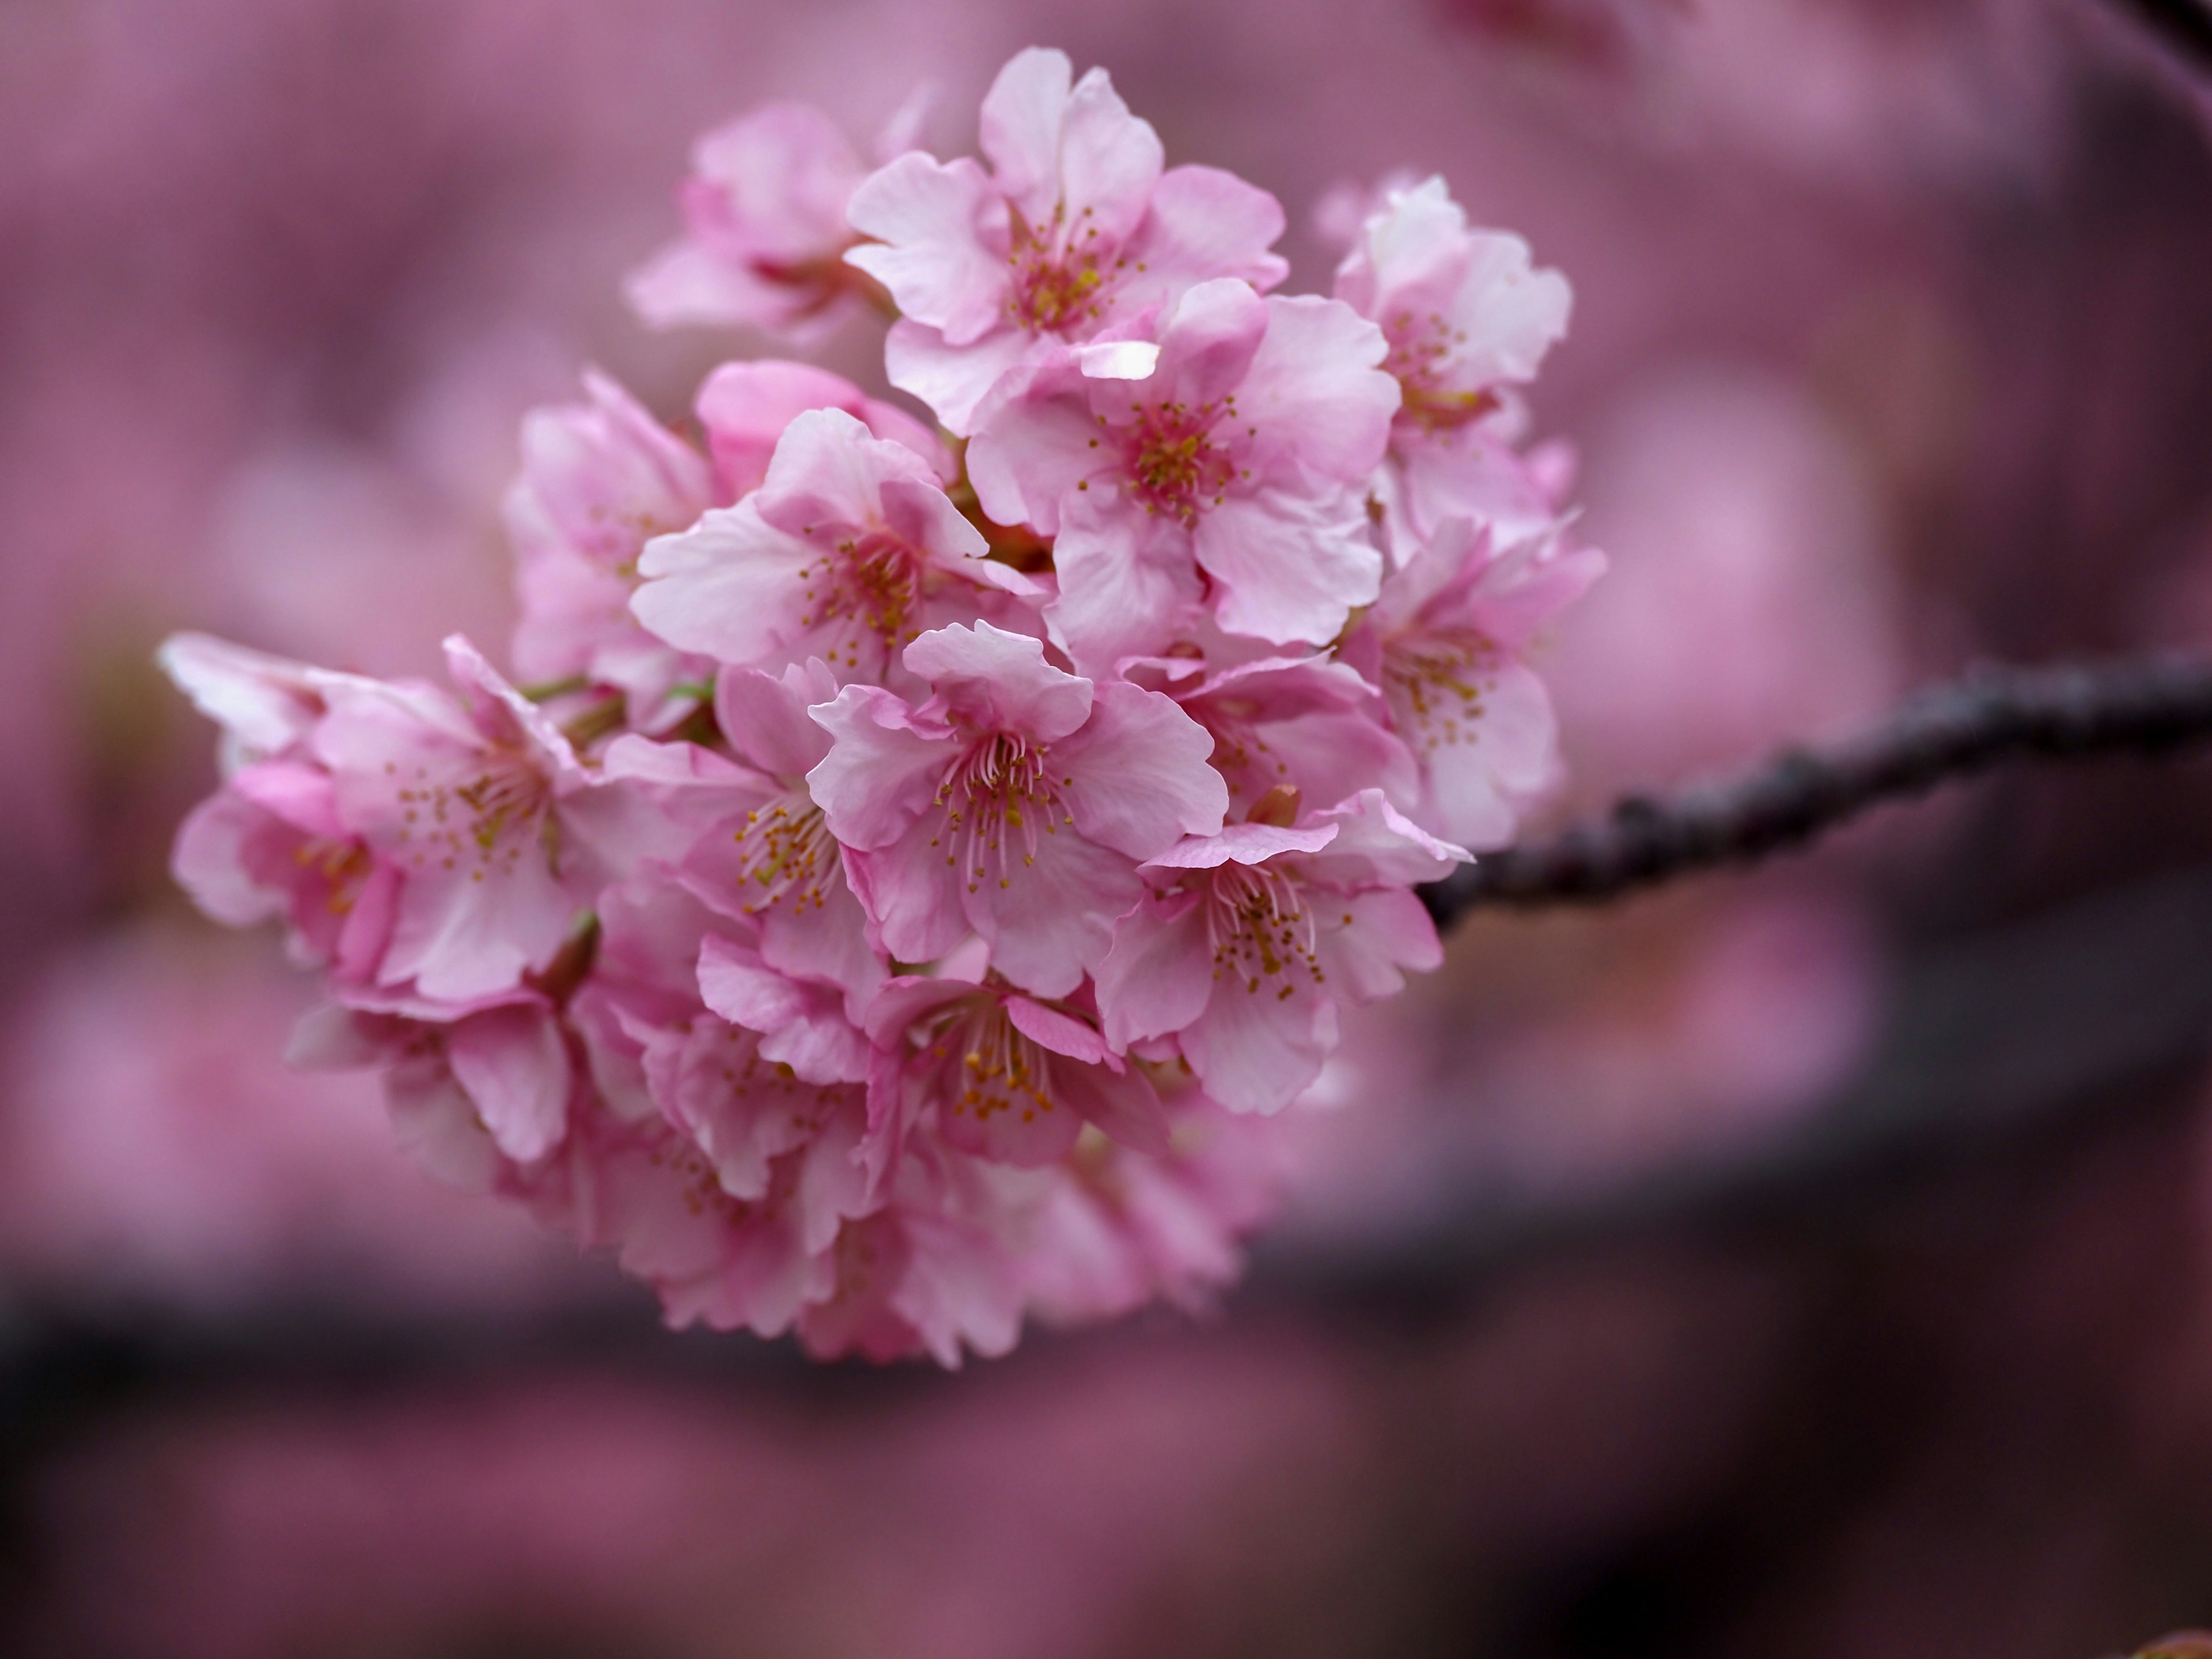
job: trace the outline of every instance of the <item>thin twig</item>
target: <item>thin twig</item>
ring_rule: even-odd
[[[1607,817],[1575,825],[1549,839],[1493,853],[1423,892],[1440,926],[1478,908],[1592,902],[1717,865],[1753,863],[1775,851],[1802,843],[1882,802],[1922,793],[1941,783],[1971,776],[2014,757],[2154,754],[2212,740],[2212,658],[2160,655],[2104,664],[2024,669],[1986,666],[1909,699],[1885,725],[1823,749],[1793,749],[1739,780],[1692,787],[1664,801],[1636,795],[1622,800]]]

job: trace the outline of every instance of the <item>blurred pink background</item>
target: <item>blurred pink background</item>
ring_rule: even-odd
[[[1971,1133],[1905,1136],[1845,1158],[1824,1126],[1839,1103],[1879,1117],[1926,1009],[2022,1006],[2008,973],[2103,983],[2146,882],[2206,866],[2212,779],[2202,764],[2013,777],[1873,819],[1814,855],[1589,914],[1467,923],[1442,972],[1355,1028],[1310,1114],[1292,1210],[1218,1311],[1054,1336],[963,1374],[810,1366],[745,1338],[662,1337],[645,1293],[506,1212],[431,1187],[391,1143],[371,1079],[295,1076],[279,1056],[303,994],[270,939],[225,938],[169,888],[167,837],[210,777],[212,740],[152,669],[153,645],[182,626],[349,668],[419,670],[451,629],[499,641],[510,617],[497,512],[521,413],[603,365],[672,417],[706,368],[765,343],[636,325],[618,278],[675,230],[673,193],[695,133],[769,96],[809,97],[865,135],[921,80],[940,89],[928,137],[964,149],[989,74],[1032,41],[1105,65],[1177,159],[1232,167],[1285,200],[1297,288],[1328,283],[1313,208],[1334,185],[1428,170],[1574,280],[1575,329],[1535,391],[1536,429],[1577,446],[1585,528],[1614,571],[1546,649],[1574,774],[1557,817],[1846,729],[1972,659],[2212,644],[2212,108],[2201,77],[2114,0],[1129,0],[1073,10],[1009,1],[27,0],[0,14],[0,750],[10,805],[0,830],[0,1629],[9,1652],[119,1656],[1610,1654],[2097,1656],[2212,1617],[2212,1018],[2148,1009],[2122,1034],[2049,1021],[2061,1058],[1996,1075]],[[825,360],[868,380],[875,337],[856,327]]]

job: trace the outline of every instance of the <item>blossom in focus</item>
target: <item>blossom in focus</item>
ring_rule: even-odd
[[[1504,446],[1522,421],[1511,389],[1533,379],[1548,349],[1565,335],[1572,300],[1569,285],[1558,271],[1534,269],[1528,243],[1510,233],[1472,229],[1440,178],[1389,190],[1364,222],[1336,272],[1334,295],[1382,329],[1389,348],[1383,368],[1399,382],[1402,398],[1391,429],[1391,467],[1385,479],[1396,562],[1454,515],[1498,526],[1498,540],[1514,539],[1550,518],[1550,503]]]
[[[1540,629],[1579,597],[1605,570],[1604,555],[1575,543],[1559,526],[1494,551],[1490,534],[1461,518],[1448,521],[1433,541],[1388,580],[1345,654],[1376,674],[1389,708],[1391,727],[1419,769],[1419,792],[1407,807],[1418,823],[1450,841],[1482,851],[1511,841],[1522,811],[1553,783],[1557,768],[1557,723],[1548,693],[1522,655]]]
[[[798,415],[781,434],[761,487],[733,507],[708,513],[696,526],[650,544],[639,564],[647,580],[632,602],[638,618],[661,638],[732,666],[772,667],[817,657],[849,678],[876,679],[925,629],[981,614],[988,593],[1032,596],[1036,585],[1007,566],[987,559],[984,537],[956,508],[930,465],[903,444],[881,440],[842,410],[822,409]]]
[[[518,690],[459,635],[447,641],[453,689],[331,673],[188,635],[164,648],[172,676],[224,730],[222,787],[179,833],[176,872],[207,912],[237,926],[277,919],[328,998],[298,1029],[295,1060],[381,1073],[398,1138],[434,1174],[516,1204],[653,1285],[672,1322],[784,1334],[817,1356],[1003,1353],[1027,1317],[1103,1318],[1157,1297],[1189,1306],[1235,1277],[1240,1240],[1274,1202],[1285,1147],[1269,1119],[1311,1085],[1339,1041],[1340,1009],[1389,995],[1440,953],[1414,887],[1498,840],[1552,768],[1549,703],[1523,659],[1534,635],[1602,566],[1566,535],[1563,465],[1517,450],[1488,390],[1527,377],[1547,339],[1525,258],[1483,262],[1441,190],[1395,198],[1344,299],[1270,297],[1281,214],[1265,193],[1204,167],[1163,171],[1160,143],[1096,73],[1036,51],[1007,66],[983,109],[984,167],[908,154],[866,182],[845,226],[859,165],[818,117],[781,105],[708,139],[690,196],[695,235],[639,282],[649,301],[785,328],[812,326],[872,273],[908,312],[885,348],[892,381],[929,394],[958,445],[836,374],[796,361],[723,364],[697,392],[698,448],[596,374],[583,403],[532,413],[507,511],[521,603]],[[1400,324],[1422,285],[1467,331],[1440,356]]]
[[[865,303],[861,283],[842,258],[855,239],[847,222],[847,204],[867,171],[848,137],[827,115],[804,102],[769,104],[700,138],[679,198],[687,232],[629,277],[627,293],[639,315],[657,326],[688,324],[742,325],[801,342],[817,337]]]
[[[1277,1112],[1313,1081],[1340,1039],[1340,1006],[1372,1001],[1402,988],[1402,969],[1432,969],[1442,959],[1434,926],[1410,886],[1439,878],[1468,854],[1421,831],[1374,790],[1292,823],[1249,822],[1186,840],[1146,866],[1164,887],[1121,918],[1097,981],[1107,1038],[1122,1046],[1170,1036],[1212,1097],[1236,1111]]]
[[[1211,739],[1167,697],[1126,683],[1097,684],[1048,664],[1041,641],[981,623],[939,629],[906,648],[904,666],[927,682],[933,694],[917,707],[881,687],[850,686],[815,714],[835,741],[807,781],[831,831],[847,848],[847,868],[890,956],[927,963],[952,950],[971,929],[990,945],[994,969],[1042,998],[1067,995],[1105,953],[1113,922],[1142,892],[1136,863],[1166,851],[1182,835],[1218,832],[1226,807],[1226,789],[1206,760]]]
[[[926,401],[951,431],[966,436],[978,407],[1000,376],[1039,349],[1090,339],[1212,278],[1234,277],[1264,289],[1282,281],[1288,266],[1268,250],[1285,229],[1284,212],[1272,196],[1222,171],[1194,165],[1164,170],[1164,149],[1151,125],[1131,114],[1102,69],[1074,80],[1070,59],[1055,50],[1023,51],[1002,70],[982,102],[980,143],[990,169],[966,157],[944,164],[919,151],[902,155],[869,179],[851,197],[850,223],[866,238],[845,257],[888,289],[902,313],[885,345],[890,381]]]
[[[1099,343],[1011,375],[983,412],[968,459],[977,495],[989,517],[1053,537],[1060,596],[1045,612],[1058,641],[1085,668],[1159,650],[1202,605],[1225,632],[1279,643],[1328,644],[1376,592],[1383,563],[1370,536],[1363,488],[1382,456],[1400,391],[1381,368],[1386,348],[1379,330],[1340,302],[1306,296],[1263,298],[1241,281],[1221,279],[1190,289],[1163,319],[1158,342]]]
[[[640,552],[653,536],[689,527],[711,503],[707,460],[661,425],[619,386],[601,374],[586,375],[588,404],[533,410],[521,427],[522,471],[505,500],[505,520],[516,560],[516,592],[521,613],[511,646],[516,672],[525,683],[568,683],[616,688],[626,695],[633,722],[651,729],[665,722],[672,688],[701,674],[702,667],[638,628],[628,608]],[[691,706],[677,700],[679,716]]]

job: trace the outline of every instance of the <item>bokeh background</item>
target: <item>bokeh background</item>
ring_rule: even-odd
[[[672,194],[695,133],[770,95],[813,98],[865,136],[922,79],[942,88],[931,138],[962,149],[995,65],[1033,41],[1105,65],[1178,159],[1231,166],[1285,199],[1298,287],[1327,287],[1326,195],[1395,169],[1442,170],[1479,220],[1519,229],[1577,285],[1575,329],[1535,392],[1537,429],[1578,446],[1586,528],[1615,569],[1548,650],[1574,775],[1555,817],[1850,727],[1969,661],[2212,644],[2212,84],[2118,0],[13,0],[0,8],[0,1646],[10,1653],[224,1659],[1121,1655],[1987,1656],[2092,1659],[2212,1615],[2212,778],[2203,763],[2014,775],[1875,818],[1809,856],[1585,914],[1468,921],[1443,972],[1358,1024],[1312,1106],[1287,1213],[1219,1309],[1030,1340],[966,1373],[809,1364],[748,1338],[663,1334],[646,1293],[499,1209],[437,1190],[392,1146],[372,1079],[295,1076],[278,1057],[304,994],[267,938],[233,939],[191,916],[165,877],[168,832],[210,779],[213,739],[152,671],[152,646],[182,625],[348,668],[426,670],[445,631],[500,641],[511,615],[496,514],[521,412],[604,365],[673,418],[708,366],[763,343],[636,325],[617,279],[677,228]],[[830,360],[865,375],[865,330]]]

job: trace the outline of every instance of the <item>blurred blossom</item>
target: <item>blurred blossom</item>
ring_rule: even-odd
[[[505,1301],[574,1279],[574,1251],[544,1239],[523,1217],[438,1187],[394,1146],[381,1092],[368,1078],[310,1076],[288,1068],[282,1058],[291,1024],[307,1006],[307,987],[260,948],[238,949],[198,927],[149,928],[83,946],[48,967],[42,990],[16,1010],[8,1042],[9,1079],[0,1136],[0,1272],[47,1288],[227,1305],[305,1289],[369,1297],[400,1294]]]
[[[1613,571],[1559,632],[1546,665],[1553,675],[1571,769],[1584,799],[1741,764],[1786,741],[1832,734],[1875,716],[1899,691],[1902,672],[1882,516],[1854,456],[1804,392],[1758,372],[1705,368],[1681,370],[1645,383],[1593,435],[1583,480],[1589,533],[1613,556]]]

